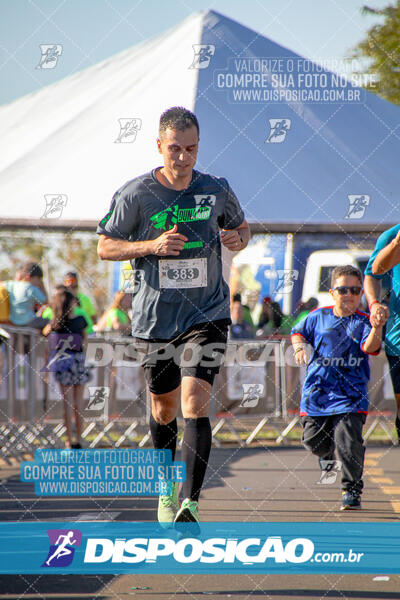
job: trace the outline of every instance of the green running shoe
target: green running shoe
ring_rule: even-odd
[[[198,509],[198,501],[193,501],[188,498],[186,498],[182,503],[180,508],[177,513],[175,518],[175,522],[199,522]]]
[[[201,530],[199,525],[198,506],[198,502],[190,499],[186,498],[182,503],[180,508],[177,513],[175,519],[175,528],[181,533],[185,533],[191,535],[199,535]]]
[[[158,512],[157,516],[160,524],[165,528],[172,527],[177,513],[179,511],[178,490],[178,482],[173,482],[171,488],[171,494],[159,495]]]

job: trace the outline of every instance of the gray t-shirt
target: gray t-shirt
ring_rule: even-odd
[[[234,229],[244,221],[244,214],[234,193],[225,179],[194,171],[192,181],[187,189],[178,191],[167,188],[156,180],[155,170],[131,180],[115,193],[108,213],[99,223],[96,233],[130,241],[142,241],[154,239],[177,224],[178,232],[186,236],[188,240],[179,255],[161,256],[149,255],[131,260],[131,264],[137,275],[132,305],[132,335],[144,339],[172,339],[196,324],[230,318],[229,289],[222,276],[220,229]]]

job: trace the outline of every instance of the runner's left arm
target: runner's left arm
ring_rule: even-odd
[[[249,242],[250,236],[250,231],[248,223],[244,220],[241,225],[234,229],[221,231],[221,240],[222,244],[232,251],[239,251],[245,248]]]
[[[226,196],[223,214],[219,217],[218,222],[221,229],[221,243],[231,251],[240,251],[246,247],[250,238],[250,231],[249,226],[244,217],[244,213],[236,196],[226,179],[220,178],[221,185],[226,191]]]

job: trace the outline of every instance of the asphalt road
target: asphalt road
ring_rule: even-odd
[[[340,511],[340,481],[327,485],[318,485],[319,471],[316,459],[301,448],[233,448],[213,449],[205,486],[200,503],[201,521],[318,521],[342,522],[353,521],[380,522],[398,522],[400,518],[400,475],[399,471],[400,447],[369,445],[367,451],[365,465],[365,488],[362,511]],[[62,575],[0,575],[0,598],[73,600],[78,599],[115,600],[131,597],[170,600],[177,598],[199,599],[206,596],[211,599],[230,598],[237,600],[257,598],[269,599],[306,598],[370,599],[379,600],[400,598],[400,575],[388,575],[382,580],[378,575],[247,575],[210,575]],[[20,482],[18,469],[0,467],[0,521],[85,521],[89,520],[154,521],[157,502],[155,498],[42,498],[35,496],[32,485]]]

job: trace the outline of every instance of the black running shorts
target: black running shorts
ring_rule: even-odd
[[[400,356],[395,356],[386,354],[388,360],[389,366],[389,370],[393,386],[394,392],[396,394],[400,394]]]
[[[182,376],[190,376],[204,380],[212,385],[215,377],[219,372],[223,357],[226,348],[229,319],[223,319],[212,322],[197,324],[175,338],[167,341],[158,339],[146,340],[139,338],[134,338],[134,344],[145,373],[146,378],[150,391],[155,394],[165,394],[177,388],[180,384]]]

